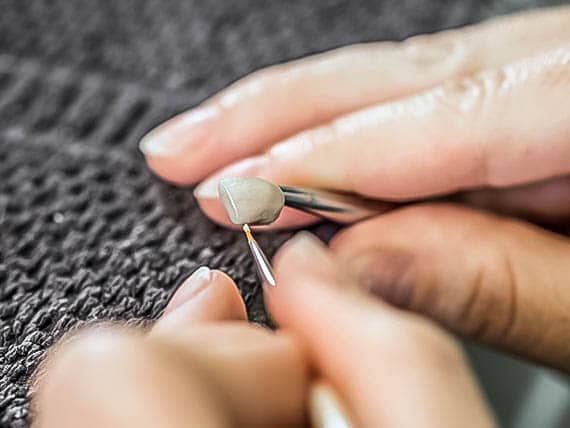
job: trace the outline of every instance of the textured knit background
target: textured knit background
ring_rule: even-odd
[[[243,237],[210,224],[199,212],[189,189],[178,189],[160,182],[148,172],[137,149],[137,140],[147,130],[174,113],[190,107],[232,81],[259,67],[358,41],[394,39],[477,21],[493,15],[553,2],[460,0],[311,1],[135,0],[0,0],[0,427],[24,427],[30,424],[27,384],[45,350],[65,332],[85,322],[102,319],[145,320],[156,318],[181,280],[202,263],[226,270],[237,280],[253,320],[266,321],[261,298]],[[287,235],[259,236],[265,248],[273,250]]]

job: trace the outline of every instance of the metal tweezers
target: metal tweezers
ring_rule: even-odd
[[[284,206],[296,209],[313,214],[325,219],[344,224],[353,223],[386,211],[393,207],[393,204],[369,199],[353,194],[287,186],[280,186],[285,198]],[[276,286],[276,281],[270,263],[257,242],[252,235],[248,225],[244,225],[243,229],[247,237],[249,247],[252,253],[259,277],[262,282],[271,286]]]

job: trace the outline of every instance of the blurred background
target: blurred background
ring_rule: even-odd
[[[156,317],[183,277],[203,263],[225,270],[236,279],[247,304],[251,320],[263,323],[267,321],[251,261],[241,235],[212,226],[198,211],[189,189],[178,189],[158,181],[146,169],[136,144],[144,132],[173,114],[193,106],[231,82],[260,67],[355,42],[403,39],[411,35],[478,22],[493,16],[536,7],[570,3],[566,1],[496,0],[333,0],[327,1],[235,0],[0,0],[0,427],[29,427],[29,380],[46,349],[66,331],[93,320],[116,319],[143,323]],[[570,391],[566,378],[467,344],[475,368],[504,427],[561,427],[570,425]],[[289,234],[260,236],[261,244],[272,252]]]

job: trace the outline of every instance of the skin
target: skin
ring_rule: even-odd
[[[231,427],[299,426],[304,418],[303,409],[308,371],[299,347],[291,337],[270,332],[247,324],[245,306],[233,281],[220,271],[211,271],[211,275],[195,274],[182,284],[163,314],[148,333],[115,325],[92,328],[67,337],[51,351],[38,373],[34,404],[37,427],[184,427],[188,426]],[[274,394],[276,384],[280,386],[280,394]]]
[[[400,43],[373,43],[348,47],[259,71],[237,82],[201,105],[166,122],[144,138],[141,147],[152,170],[166,180],[180,184],[192,184],[208,177],[196,190],[196,195],[206,214],[216,221],[227,225],[228,221],[215,195],[216,181],[227,176],[259,176],[279,184],[302,185],[352,191],[379,198],[404,201],[459,191],[466,192],[465,200],[480,201],[479,206],[496,208],[536,217],[563,219],[570,213],[568,174],[570,154],[568,139],[569,126],[566,95],[569,81],[570,8],[566,7],[497,19],[477,26],[416,37]],[[536,195],[545,193],[535,186],[544,181],[547,191],[567,195],[555,205],[535,203]],[[287,210],[274,227],[305,225],[311,218]],[[528,195],[514,204],[507,192],[515,189]],[[485,197],[478,197],[478,189],[486,186]],[[264,121],[253,120],[263,111]],[[208,118],[193,122],[195,116]],[[483,199],[494,199],[491,205]]]
[[[358,287],[354,279],[347,276],[339,260],[313,237],[301,235],[279,252],[275,266],[280,287],[268,291],[268,303],[283,331],[278,334],[247,324],[243,301],[231,279],[219,271],[213,271],[206,284],[201,273],[189,278],[176,293],[164,314],[148,333],[117,326],[97,327],[68,337],[51,351],[38,373],[34,395],[35,423],[40,427],[184,427],[188,426],[227,427],[305,426],[307,392],[310,379],[315,376],[324,378],[338,390],[356,426],[415,426],[438,427],[456,421],[467,427],[491,427],[493,422],[459,348],[443,330],[417,316],[402,312],[363,294],[354,293]],[[411,412],[406,402],[422,402],[426,393],[431,399]],[[311,269],[307,255],[322,261],[320,270]],[[307,298],[320,302],[318,316]],[[335,328],[335,336],[330,336],[330,328]]]
[[[277,336],[232,320],[245,318],[242,304],[229,277],[214,275],[229,295],[208,299],[201,292],[160,319],[149,335],[124,330],[86,333],[56,348],[47,359],[38,382],[36,404],[39,426],[83,426],[86,419],[108,426],[186,426],[191,421],[200,426],[274,426],[283,420],[294,426],[303,425],[308,386],[316,375],[333,385],[359,427],[446,426],[494,426],[460,350],[446,329],[570,374],[569,319],[570,240],[520,219],[530,218],[545,222],[564,222],[570,218],[570,113],[567,94],[570,88],[570,7],[509,16],[471,27],[417,37],[398,43],[376,43],[352,46],[262,70],[240,80],[195,109],[179,115],[152,131],[140,144],[150,168],[163,179],[186,186],[201,182],[194,192],[202,208],[214,221],[229,225],[215,192],[220,177],[257,176],[281,184],[331,188],[394,201],[417,202],[342,230],[327,249],[304,234],[284,246],[273,260],[278,286],[266,291],[267,306],[281,329]],[[273,227],[305,226],[316,219],[286,209]],[[433,196],[452,198],[457,204],[423,202]],[[268,376],[252,376],[261,367]]]

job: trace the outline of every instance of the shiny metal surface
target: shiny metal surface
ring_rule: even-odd
[[[248,244],[254,259],[258,275],[262,283],[275,287],[276,286],[276,282],[272,268],[269,261],[257,242],[252,235],[250,227],[247,224],[243,225],[243,230],[247,238]]]
[[[316,189],[287,186],[280,186],[285,198],[285,206],[301,210],[338,223],[349,224],[382,213],[394,207],[394,204],[365,198],[357,195],[345,193],[327,191]]]

